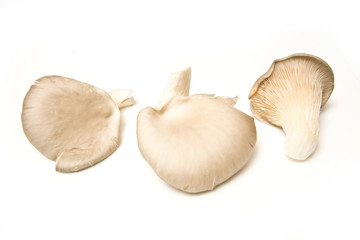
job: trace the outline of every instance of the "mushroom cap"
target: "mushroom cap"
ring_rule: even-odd
[[[294,94],[299,94],[301,90],[308,91],[308,92],[313,91],[314,97],[319,96],[321,99],[314,99],[314,101],[320,101],[320,108],[326,104],[334,88],[334,75],[332,70],[326,62],[320,58],[309,54],[302,53],[298,53],[274,61],[269,70],[258,79],[253,86],[248,97],[251,101],[251,108],[253,113],[256,118],[263,121],[276,126],[281,126],[274,115],[274,111],[278,111],[278,105],[287,101],[287,97]],[[316,92],[319,88],[321,92]]]
[[[232,106],[236,103],[236,99],[201,94],[190,96],[175,96],[159,110],[149,107],[140,111],[137,121],[137,135],[139,150],[160,178],[177,189],[193,193],[211,190],[217,185],[225,181],[241,169],[249,160],[256,142],[256,130],[253,118],[238,110]]]
[[[46,76],[37,80],[31,87],[26,95],[23,103],[22,118],[22,123],[24,132],[31,144],[40,151],[43,155],[52,160],[56,161],[56,170],[62,172],[74,172],[91,166],[103,160],[116,150],[119,145],[120,139],[120,112],[118,107],[108,93],[91,85],[73,79],[57,76]]]

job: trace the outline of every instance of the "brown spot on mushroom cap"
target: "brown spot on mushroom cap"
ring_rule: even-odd
[[[103,160],[116,150],[119,145],[120,139],[120,112],[117,106],[108,93],[91,85],[73,79],[57,76],[46,76],[36,81],[31,87],[24,99],[22,115],[22,123],[24,132],[31,144],[40,151],[43,155],[52,160],[56,161],[56,170],[62,172],[74,172],[91,166]]]

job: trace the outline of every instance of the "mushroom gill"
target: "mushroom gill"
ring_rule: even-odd
[[[254,115],[259,120],[283,128],[286,135],[286,139],[284,148],[287,156],[297,160],[306,160],[314,151],[318,143],[319,131],[319,117],[321,108],[326,104],[334,88],[334,75],[332,70],[328,64],[318,57],[307,54],[295,54],[288,57],[277,60],[275,60],[268,71],[256,81],[249,95],[251,109]]]

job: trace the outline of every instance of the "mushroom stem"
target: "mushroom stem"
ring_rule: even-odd
[[[286,135],[284,150],[287,156],[293,159],[298,160],[304,160],[308,158],[315,150],[318,144],[319,132],[320,103],[319,101],[318,104],[310,105],[305,108],[305,111],[300,113],[294,113],[300,108],[292,108],[293,111],[289,110],[287,114],[283,115],[282,127]]]
[[[132,106],[135,102],[133,97],[129,97],[132,93],[133,92],[132,90],[124,89],[120,89],[109,92],[109,94],[115,103],[118,107],[120,109],[125,107]]]
[[[318,143],[319,131],[319,121],[317,120],[312,123],[307,123],[299,121],[295,128],[291,128],[283,127],[286,134],[286,138],[284,148],[285,154],[289,157],[296,160],[305,160],[314,152],[316,148]]]
[[[183,70],[172,74],[169,78],[166,86],[164,90],[161,98],[155,109],[159,111],[175,96],[189,96],[190,83],[191,75],[191,68],[189,67]]]

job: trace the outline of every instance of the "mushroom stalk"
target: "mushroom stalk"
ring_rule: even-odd
[[[167,84],[162,94],[162,96],[160,100],[154,109],[160,111],[173,97],[178,96],[189,96],[190,85],[191,75],[191,68],[189,67],[181,71],[171,74],[171,75],[168,80]]]
[[[322,92],[320,84],[315,84],[311,86],[313,91],[308,91],[304,88],[300,88],[294,89],[292,93],[287,96],[287,101],[283,107],[279,107],[282,116],[279,120],[282,127],[286,135],[286,138],[284,148],[285,154],[289,157],[298,160],[305,160],[313,153],[317,146],[319,134],[319,121],[321,105],[321,98]],[[302,79],[301,82],[309,82],[309,79]]]
[[[114,90],[109,92],[108,94],[109,94],[119,109],[134,105],[135,102],[133,97],[129,97],[132,93],[134,91],[130,90],[122,89],[117,89],[119,90]]]
[[[285,154],[289,157],[293,159],[300,160],[304,160],[308,158],[312,154],[316,148],[318,143],[319,133],[319,121],[320,111],[314,111],[310,118],[308,114],[299,114],[295,119],[293,115],[284,116],[285,120],[282,126],[285,133],[286,137],[284,148]]]

